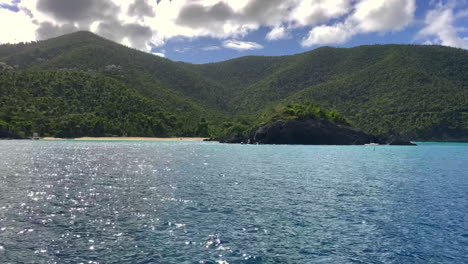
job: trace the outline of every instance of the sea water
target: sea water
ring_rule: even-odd
[[[72,141],[0,141],[0,263],[188,263],[192,264],[277,263],[468,263],[468,144],[422,144],[416,147],[399,146],[299,146],[227,145],[209,142],[177,142],[134,141],[121,142]]]

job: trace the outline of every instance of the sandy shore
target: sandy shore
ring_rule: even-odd
[[[145,140],[146,141],[202,141],[208,138],[192,137],[183,137],[165,138],[143,137],[84,137],[78,138],[68,139],[49,137],[45,137],[42,139],[47,140],[85,140],[106,141],[141,141]]]

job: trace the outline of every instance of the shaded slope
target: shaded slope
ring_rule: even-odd
[[[248,56],[217,63],[213,63],[198,65],[186,64],[186,67],[197,72],[205,77],[214,81],[221,85],[226,86],[230,96],[239,94],[243,88],[247,87],[286,67],[296,59],[296,56],[269,57],[271,56]]]

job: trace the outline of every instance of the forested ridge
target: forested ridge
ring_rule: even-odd
[[[261,122],[263,117],[284,106],[311,102],[335,113],[340,113],[353,127],[377,135],[395,135],[411,140],[468,141],[468,51],[438,46],[398,45],[375,45],[343,49],[326,47],[295,55],[278,57],[248,56],[223,62],[200,65],[176,62],[122,46],[88,32],[78,32],[45,41],[0,46],[0,128],[21,136],[28,136],[35,131],[42,135],[66,137],[123,135],[132,136],[214,136],[225,133],[227,129],[248,127]]]
[[[88,135],[97,136],[125,135],[130,136],[165,136],[173,134],[183,134],[184,126],[177,118],[173,112],[166,111],[160,106],[112,79],[97,75],[77,72],[6,71],[0,73],[0,119],[10,130],[18,132],[22,137],[36,132],[44,136],[72,137]]]

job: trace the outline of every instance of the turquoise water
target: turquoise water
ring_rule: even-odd
[[[417,147],[380,146],[375,148],[362,146],[278,146],[226,145],[208,142],[147,142],[0,141],[0,263],[188,263],[192,264],[275,263],[468,263],[468,144],[424,144]]]

